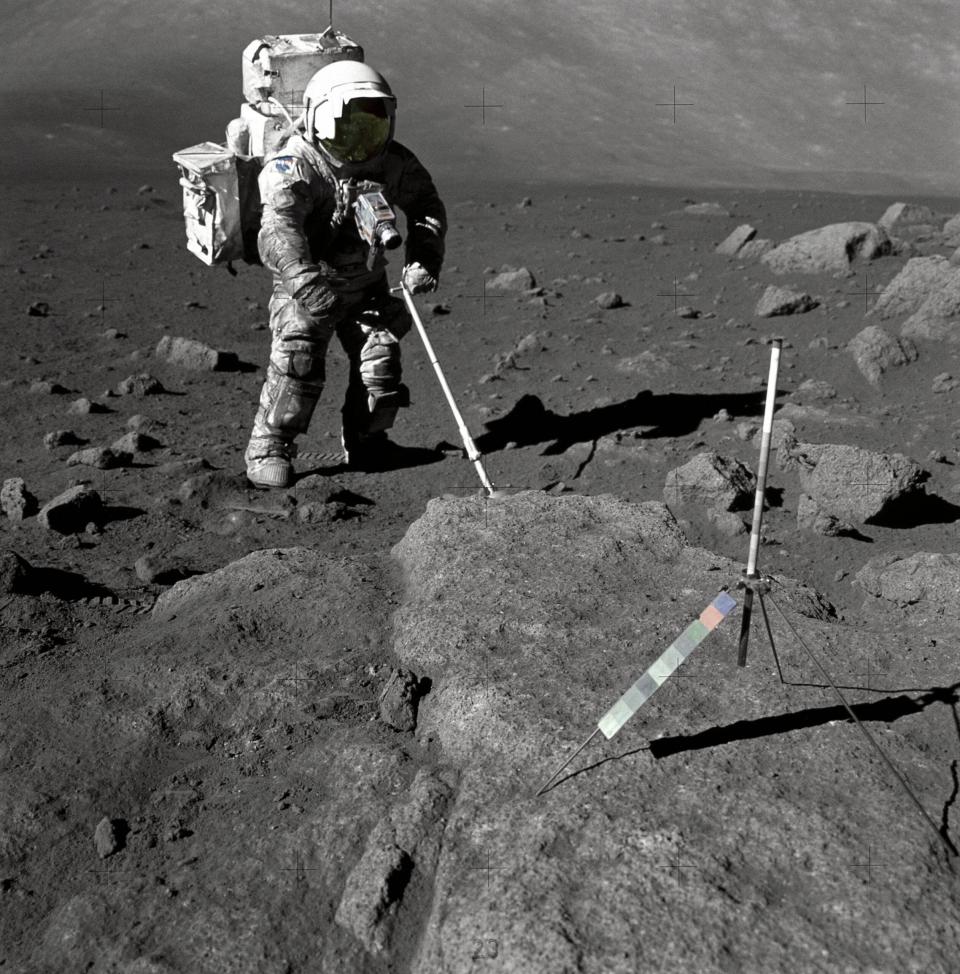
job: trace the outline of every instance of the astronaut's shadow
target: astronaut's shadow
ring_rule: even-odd
[[[445,453],[438,449],[404,446],[391,442],[387,451],[381,456],[367,463],[354,464],[349,466],[341,461],[328,464],[318,464],[298,472],[298,479],[313,474],[330,476],[328,475],[356,472],[377,473],[425,466],[442,461],[445,457]]]
[[[724,409],[735,416],[761,416],[764,408],[765,392],[706,394],[689,394],[669,393],[657,395],[646,389],[630,399],[566,415],[556,413],[546,408],[537,396],[530,394],[522,395],[507,415],[485,423],[487,431],[476,438],[477,449],[485,455],[501,450],[511,441],[521,447],[554,440],[543,455],[559,454],[577,442],[591,442],[604,435],[640,426],[653,427],[643,433],[644,439],[659,437],[680,437],[695,432],[702,422]]]

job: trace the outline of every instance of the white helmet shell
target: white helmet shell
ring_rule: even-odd
[[[322,139],[331,139],[335,136],[336,122],[342,115],[346,103],[357,98],[381,98],[387,101],[387,110],[392,117],[396,108],[396,99],[385,79],[373,68],[362,62],[351,60],[340,60],[327,65],[314,74],[304,92],[303,100],[305,112],[304,127],[308,140],[316,145]]]

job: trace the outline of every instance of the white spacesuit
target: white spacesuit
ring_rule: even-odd
[[[407,230],[403,281],[413,293],[435,290],[444,252],[447,215],[430,176],[412,152],[393,139],[396,102],[383,76],[360,61],[337,61],[316,72],[304,93],[304,114],[294,131],[265,162],[258,181],[263,209],[258,248],[263,263],[275,274],[269,308],[273,347],[245,459],[248,479],[259,487],[286,487],[291,481],[296,436],[306,431],[325,382],[325,352],[335,332],[351,362],[348,387],[342,411],[342,442],[348,465],[373,470],[389,445],[386,432],[393,424],[398,408],[409,405],[409,392],[401,380],[399,339],[413,326],[403,301],[390,295],[381,248],[371,249],[358,230],[352,207],[359,194],[377,189],[406,215]]]

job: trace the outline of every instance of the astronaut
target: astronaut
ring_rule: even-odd
[[[383,76],[363,62],[338,60],[314,74],[303,95],[304,112],[278,149],[267,157],[258,180],[263,210],[258,247],[263,264],[273,272],[273,290],[269,305],[272,340],[268,369],[245,458],[248,479],[258,487],[286,487],[292,481],[297,435],[306,431],[325,383],[325,352],[335,333],[349,359],[350,371],[342,415],[341,440],[347,465],[356,469],[378,469],[392,445],[386,436],[400,408],[410,405],[409,392],[402,380],[399,340],[413,327],[404,301],[390,295],[382,247],[371,248],[359,232],[353,209],[359,194],[374,189],[406,215],[405,261],[401,279],[413,294],[437,289],[447,226],[445,209],[428,172],[411,151],[394,139],[396,100]]]

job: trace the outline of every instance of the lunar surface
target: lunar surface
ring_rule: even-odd
[[[288,489],[258,490],[246,480],[243,455],[269,356],[269,275],[262,267],[207,268],[187,250],[174,150],[217,134],[178,118],[134,137],[108,120],[100,137],[34,117],[17,130],[38,141],[4,204],[0,259],[4,369],[0,375],[0,970],[20,974],[613,974],[954,972],[960,944],[957,868],[960,725],[956,648],[960,633],[960,218],[955,198],[935,194],[947,155],[907,168],[905,142],[922,149],[923,125],[899,142],[830,143],[822,181],[806,156],[780,185],[765,176],[812,148],[801,139],[741,160],[735,130],[718,122],[702,153],[660,129],[647,164],[599,146],[617,120],[613,86],[593,77],[598,109],[586,127],[600,158],[596,180],[578,163],[564,180],[563,153],[525,169],[525,139],[542,138],[546,107],[492,148],[476,132],[449,152],[422,104],[402,138],[431,167],[448,212],[447,255],[438,291],[414,300],[496,495],[484,491],[416,329],[401,341],[411,407],[400,410],[383,470],[344,466],[338,436],[348,359],[335,341],[327,354],[327,383]],[[754,600],[744,667],[737,664],[773,340],[781,342]],[[541,58],[503,81],[530,83],[559,52],[593,51],[566,10],[543,37]],[[650,668],[660,686],[608,740],[598,723]],[[609,53],[615,67],[642,31],[631,21]],[[704,70],[735,56],[720,31]],[[520,13],[502,59],[527,37],[532,24]],[[736,602],[723,620],[703,611],[723,592]],[[402,48],[386,66],[413,91]],[[459,12],[443,36],[486,26]],[[706,21],[688,16],[677,32],[709,33]],[[52,165],[73,144],[83,165]],[[558,102],[561,116],[578,101],[572,88]],[[454,110],[432,121],[453,133]],[[111,6],[87,4],[96,25]]]

